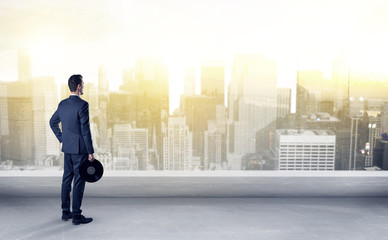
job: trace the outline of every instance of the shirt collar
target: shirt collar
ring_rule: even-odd
[[[74,96],[81,97],[79,95],[75,94],[70,94],[70,97]]]

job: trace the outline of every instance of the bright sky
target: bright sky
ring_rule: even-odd
[[[297,63],[301,69],[318,69],[324,72],[325,76],[330,77],[332,60],[340,54],[347,54],[351,69],[370,71],[376,74],[387,74],[388,38],[388,0],[272,0],[198,0],[194,1],[172,0],[143,0],[139,1],[119,0],[69,0],[63,1],[41,0],[1,0],[0,5],[0,81],[17,80],[17,48],[31,48],[34,76],[49,75],[54,77],[58,83],[66,82],[69,76],[74,73],[81,73],[87,81],[97,82],[98,66],[103,63],[107,68],[111,89],[118,89],[122,79],[122,68],[133,66],[134,58],[146,56],[161,57],[170,67],[170,91],[172,110],[179,105],[179,96],[183,91],[184,70],[186,66],[199,66],[209,60],[222,60],[229,72],[235,53],[262,53],[278,62],[278,85],[295,88]],[[230,76],[226,73],[226,81],[230,82]]]

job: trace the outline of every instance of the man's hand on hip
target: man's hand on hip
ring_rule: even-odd
[[[91,162],[94,161],[94,155],[93,154],[89,154],[89,158],[87,159]]]

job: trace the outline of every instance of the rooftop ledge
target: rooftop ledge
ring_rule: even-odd
[[[190,198],[194,197],[215,198],[245,198],[290,197],[379,197],[388,198],[388,171],[317,171],[312,172],[302,171],[225,171],[203,172],[165,171],[106,171],[102,179],[95,183],[87,183],[85,197],[112,198],[110,197],[129,198]],[[6,197],[60,197],[60,191],[62,170],[13,171],[0,171],[0,199]]]

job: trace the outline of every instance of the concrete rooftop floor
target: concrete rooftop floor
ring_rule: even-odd
[[[0,239],[191,239],[340,239],[388,239],[388,177],[380,175],[367,175],[318,177],[306,176],[290,176],[285,177],[273,176],[257,177],[231,176],[204,177],[192,176],[188,177],[164,176],[104,177],[97,183],[87,184],[82,209],[85,216],[95,218],[91,224],[75,226],[70,221],[66,222],[61,221],[60,197],[60,176],[24,176],[20,177],[0,176]]]

